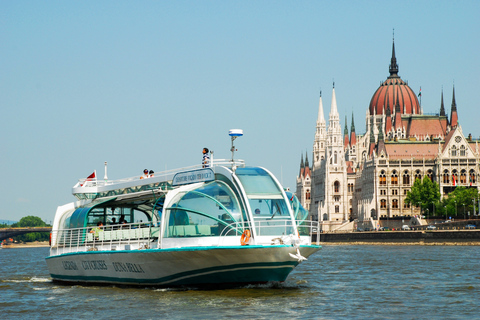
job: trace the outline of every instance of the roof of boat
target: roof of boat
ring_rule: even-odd
[[[202,164],[159,172],[147,178],[140,176],[133,177],[114,180],[105,179],[89,178],[80,179],[72,188],[72,194],[79,199],[91,199],[134,193],[151,190],[158,190],[166,192],[182,185],[200,182],[205,182],[214,180],[214,171],[221,167],[228,168],[245,167],[245,160],[235,160],[217,159],[212,161],[211,167],[203,168]]]

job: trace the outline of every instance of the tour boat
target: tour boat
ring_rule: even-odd
[[[293,193],[285,190],[271,172],[264,168],[246,166],[244,160],[234,160],[234,139],[243,134],[242,130],[234,129],[229,131],[232,138],[232,159],[210,159],[201,165],[157,173],[144,177],[136,177],[119,180],[108,180],[106,172],[103,180],[97,179],[96,174],[81,180],[73,188],[73,195],[79,200],[57,208],[51,235],[50,255],[46,260],[53,281],[128,285],[179,286],[200,286],[239,285],[272,282],[283,282],[296,266],[321,248],[311,242],[313,233],[318,234],[318,222],[307,220],[308,214]]]

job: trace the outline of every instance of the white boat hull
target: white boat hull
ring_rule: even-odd
[[[285,281],[290,272],[298,265],[300,261],[290,256],[297,254],[296,248],[289,245],[278,245],[274,246],[242,246],[220,247],[205,247],[109,251],[93,251],[69,253],[48,257],[46,261],[53,280],[65,282],[100,283],[131,285],[176,286],[233,285],[256,283],[265,283],[271,281]],[[307,257],[319,250],[320,246],[300,246],[300,252],[302,256]]]

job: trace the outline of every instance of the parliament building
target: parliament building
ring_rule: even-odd
[[[398,74],[398,67],[393,43],[388,78],[382,82],[373,95],[366,111],[366,134],[356,134],[353,115],[349,132],[346,117],[343,135],[338,111],[334,86],[327,126],[321,94],[320,96],[313,148],[313,157],[309,163],[308,155],[302,155],[296,193],[302,204],[310,213],[312,219],[320,221],[324,231],[343,229],[352,229],[358,227],[373,229],[378,228],[380,219],[399,217],[411,217],[420,213],[420,208],[408,204],[404,201],[415,180],[427,176],[438,183],[443,198],[457,186],[479,187],[479,141],[472,139],[471,135],[465,136],[459,123],[455,98],[455,88],[453,88],[449,117],[444,106],[443,89],[438,114],[424,114],[417,95]]]

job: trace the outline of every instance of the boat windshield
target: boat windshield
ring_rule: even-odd
[[[249,167],[245,168],[238,168],[235,172],[239,179],[245,190],[255,223],[256,235],[274,235],[289,234],[294,232],[291,222],[290,212],[287,201],[285,199],[283,191],[272,176],[264,169],[256,167]],[[285,229],[286,224],[291,227]]]
[[[198,188],[179,194],[172,204],[167,210],[166,218],[169,220],[165,223],[168,227],[166,231],[166,237],[188,237],[211,236],[218,236],[226,233],[224,229],[235,229],[237,223],[242,223],[242,216],[238,200],[231,189],[224,183],[220,181],[214,181],[201,186]],[[237,232],[228,232],[228,235],[234,235],[242,232],[238,229]]]
[[[251,210],[253,211],[254,217],[260,217],[272,219],[282,219],[289,218],[289,211],[281,190],[269,173],[265,169],[254,167],[254,168],[249,167],[245,168],[237,168],[236,173],[243,186],[248,198]]]

